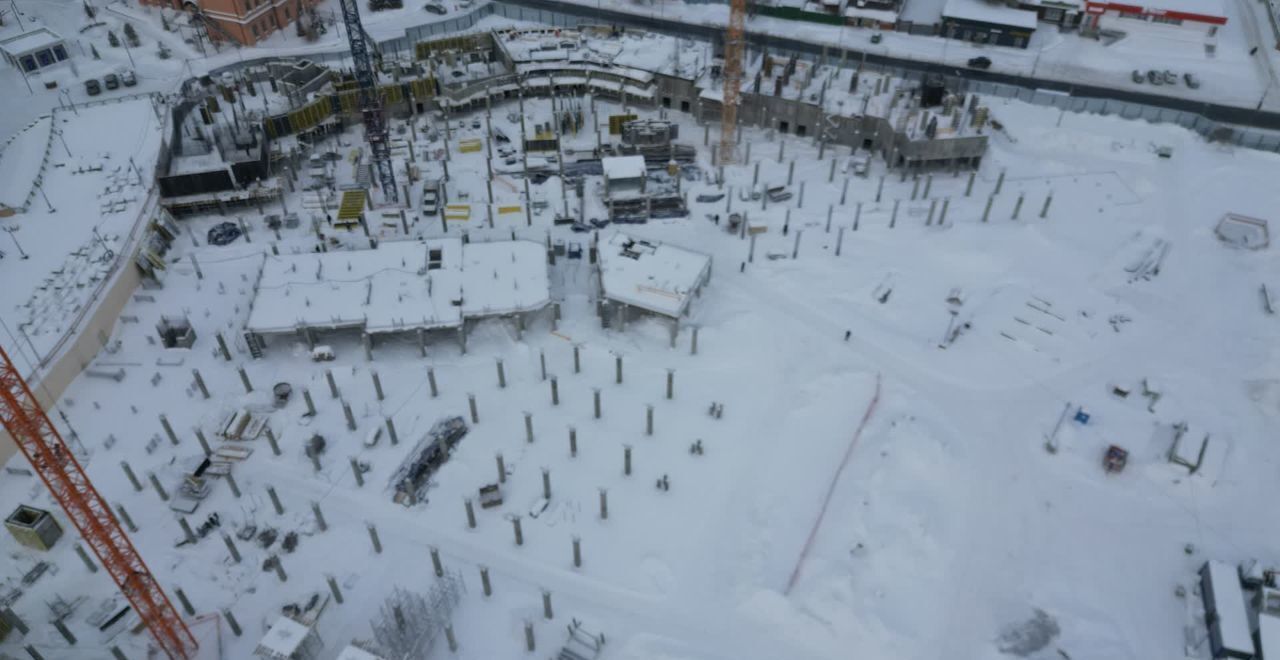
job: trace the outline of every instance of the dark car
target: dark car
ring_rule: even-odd
[[[106,89],[110,90],[114,90],[120,87],[120,80],[117,74],[111,73],[113,74],[108,74],[103,78]]]
[[[241,229],[236,224],[229,222],[222,222],[209,229],[207,236],[207,240],[211,245],[220,246],[228,245],[241,236]]]
[[[95,96],[100,94],[102,90],[101,85],[97,79],[90,79],[85,82],[86,93],[90,96]]]
[[[448,12],[444,7],[438,4],[428,4],[424,6],[424,10],[431,13],[438,15],[444,15]]]
[[[980,56],[969,59],[967,63],[969,67],[984,70],[989,69],[992,63],[990,59],[984,56]]]

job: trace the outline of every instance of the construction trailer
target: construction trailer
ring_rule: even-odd
[[[19,505],[5,521],[5,526],[16,540],[23,545],[38,550],[50,550],[63,533],[60,526],[49,511],[23,505]]]
[[[1212,656],[1216,660],[1230,659],[1237,660],[1253,660],[1258,658],[1250,631],[1250,626],[1240,576],[1236,569],[1222,561],[1208,560],[1200,568],[1201,591]]]
[[[255,656],[272,660],[313,660],[319,656],[323,648],[323,643],[314,629],[287,616],[280,616],[259,643],[255,650]]]

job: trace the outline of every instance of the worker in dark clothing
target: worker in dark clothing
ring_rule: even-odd
[[[844,341],[848,342],[851,337],[851,330],[846,330],[844,337]]]

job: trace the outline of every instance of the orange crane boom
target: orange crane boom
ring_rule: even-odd
[[[194,637],[126,535],[106,502],[93,486],[84,471],[55,428],[6,352],[0,347],[0,421],[112,578],[161,648],[171,660],[186,659],[193,656],[198,646]]]
[[[733,164],[735,160],[737,114],[740,98],[745,37],[746,0],[731,0],[730,5],[731,12],[725,40],[723,77],[724,81],[722,108],[721,142],[719,152],[720,165]]]

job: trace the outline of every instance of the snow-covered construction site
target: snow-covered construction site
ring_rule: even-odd
[[[961,75],[901,75],[840,48],[813,58],[607,24],[547,25],[492,13],[442,28],[403,51],[379,50],[346,9],[371,3],[336,0],[327,51],[277,33],[273,45],[184,56],[181,68],[135,47],[143,87],[88,99],[39,85],[64,74],[28,70],[34,95],[53,94],[52,111],[24,109],[23,87],[0,99],[0,109],[30,115],[0,147],[0,421],[0,516],[0,658],[748,660],[861,658],[1108,659],[1280,657],[1280,540],[1266,521],[1280,463],[1280,259],[1270,238],[1280,154],[1247,147],[1259,133],[1178,114],[1151,121],[1071,99],[1052,106],[983,93]],[[126,17],[163,45],[183,13],[112,2],[107,27]],[[42,20],[116,57],[77,1]],[[22,2],[22,19],[39,19],[40,3]]]

